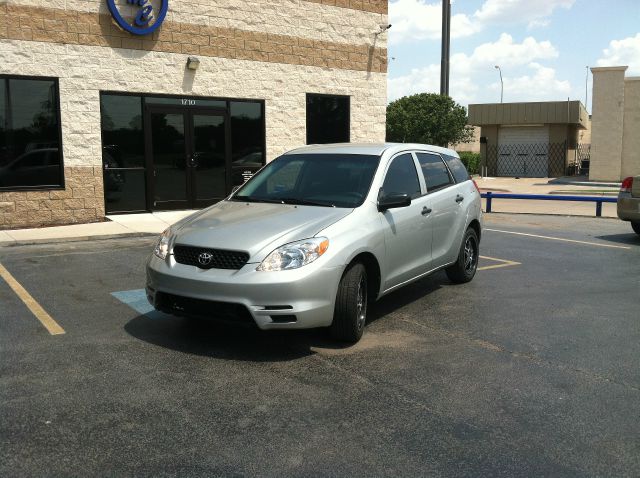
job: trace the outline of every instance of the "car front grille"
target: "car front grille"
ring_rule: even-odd
[[[244,305],[240,304],[205,300],[186,297],[162,292],[157,292],[155,298],[155,307],[163,312],[179,316],[196,317],[237,324],[256,325],[249,311]]]
[[[239,270],[249,261],[249,254],[245,252],[204,248],[181,245],[175,245],[173,253],[177,263],[194,266],[203,269],[218,269]]]

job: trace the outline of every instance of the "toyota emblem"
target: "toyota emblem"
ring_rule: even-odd
[[[202,252],[198,257],[198,261],[201,265],[206,266],[210,264],[213,258],[212,254],[208,252]]]

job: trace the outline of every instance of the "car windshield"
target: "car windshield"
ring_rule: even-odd
[[[291,204],[328,207],[351,208],[360,206],[368,194],[380,157],[375,155],[337,154],[291,154],[282,156],[270,163],[234,194],[231,200],[240,201]]]

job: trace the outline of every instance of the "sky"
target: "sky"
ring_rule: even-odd
[[[494,65],[499,65],[502,72],[504,88],[504,102],[579,100],[591,111],[592,75],[586,67],[629,65],[626,76],[640,76],[640,0],[452,0],[450,76],[450,94],[460,105],[500,102],[501,87],[499,72]],[[389,67],[388,76],[388,100],[392,101],[402,96],[424,92],[440,93],[441,34],[442,4],[440,0],[390,0],[388,42]],[[585,95],[585,81],[588,91]]]

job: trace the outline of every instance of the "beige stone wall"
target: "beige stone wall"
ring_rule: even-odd
[[[480,145],[481,127],[477,126],[473,126],[473,137],[471,142],[465,143],[461,143],[453,145],[450,145],[455,151],[460,152],[471,152],[480,153]]]
[[[92,222],[100,220],[104,217],[103,184],[101,165],[94,167],[65,167],[65,190],[0,192],[0,228],[36,227],[46,225],[66,224]]]
[[[285,35],[291,35],[314,40],[355,44],[372,43],[374,38],[372,34],[387,18],[386,10],[387,0],[380,0],[378,6],[368,5],[364,2],[351,2],[352,6],[345,6],[348,0],[329,2],[306,0],[279,0],[275,2],[262,0],[199,0],[197,1],[171,1],[166,21],[170,23],[182,23],[209,27],[228,28],[255,32]],[[8,0],[8,5],[52,8],[84,13],[99,13],[108,16],[109,12],[105,0],[79,0],[72,3],[66,0]],[[126,6],[126,0],[116,0],[117,4]],[[381,37],[378,43],[386,39]],[[158,1],[152,0],[153,5]]]
[[[640,174],[640,77],[629,77],[625,79],[624,86],[625,90],[624,97],[625,101],[624,106],[624,120],[622,154],[621,178],[638,175]]]
[[[625,97],[624,86],[624,77],[627,66],[613,67],[591,68],[593,75],[593,90],[591,155],[589,177],[592,180],[618,181],[621,177],[622,147],[623,138]]]
[[[99,95],[101,91],[178,95],[186,97],[219,97],[265,100],[267,160],[306,142],[306,93],[348,95],[351,99],[351,141],[384,141],[385,135],[386,99],[386,35],[374,34],[387,19],[387,0],[283,0],[275,3],[262,0],[200,0],[196,2],[171,2],[167,20],[153,36],[141,39],[120,30],[113,22],[102,0],[11,0],[0,3],[0,74],[59,77],[66,190],[60,191],[0,192],[0,228],[33,226],[101,220],[104,213]],[[185,69],[187,56],[194,54],[200,58],[200,68],[195,72]]]

